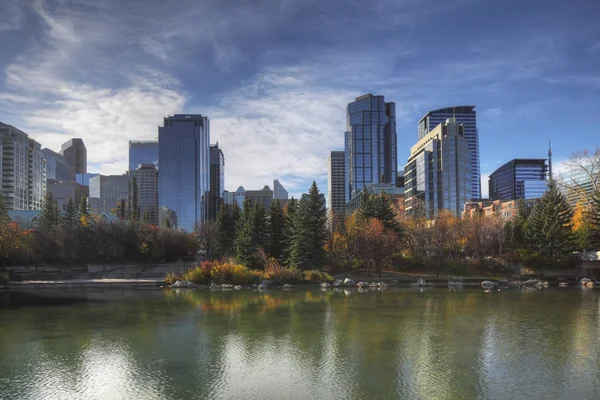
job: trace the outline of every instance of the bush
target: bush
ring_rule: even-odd
[[[228,283],[229,284],[247,284],[258,283],[265,278],[265,274],[260,271],[252,270],[245,266],[231,261],[216,263],[211,270],[210,275],[212,282],[220,284]]]
[[[165,282],[166,285],[171,285],[175,283],[177,281],[182,279],[182,277],[173,273],[169,272],[165,278],[164,282]]]
[[[308,270],[303,272],[303,279],[308,282],[320,283],[325,282],[333,281],[333,277],[330,275],[322,271],[318,270]]]
[[[275,283],[287,283],[303,279],[302,278],[302,275],[298,269],[294,267],[283,267],[275,258],[271,258],[266,261],[265,270],[265,274],[267,278]]]
[[[0,273],[0,285],[3,285],[9,282],[9,275],[6,273]]]

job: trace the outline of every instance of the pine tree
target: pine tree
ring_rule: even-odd
[[[57,202],[53,197],[52,192],[47,192],[45,196],[39,218],[39,225],[41,229],[47,232],[54,228],[58,225],[59,219],[59,213],[58,209]]]
[[[285,240],[283,252],[282,257],[283,262],[287,265],[291,265],[291,251],[293,243],[293,239],[295,234],[295,220],[297,215],[298,207],[298,202],[293,196],[286,206],[284,211],[285,215],[285,227],[284,232]]]
[[[79,205],[79,215],[83,217],[89,215],[88,202],[88,198],[84,196],[84,197],[81,198]]]
[[[286,238],[285,234],[286,226],[286,217],[281,206],[279,199],[272,202],[269,212],[267,227],[267,252],[269,256],[280,260],[283,256],[286,244]]]
[[[528,218],[531,213],[531,208],[525,204],[524,199],[519,199],[517,202],[517,214],[513,219],[507,226],[509,236],[511,240],[512,245],[514,249],[525,248],[527,244],[526,234],[525,230],[525,226]]]
[[[129,218],[133,221],[138,221],[139,219],[138,195],[138,190],[137,179],[134,175],[130,181],[131,189],[131,196],[130,203]]]
[[[573,212],[565,197],[559,190],[555,181],[551,179],[548,189],[541,198],[540,202],[536,204],[527,221],[525,229],[527,239],[532,248],[542,256],[554,258],[566,256],[573,249],[574,243],[574,237],[572,229],[572,220]]]
[[[235,253],[238,261],[250,268],[257,269],[262,268],[262,261],[258,250],[264,245],[264,232],[265,216],[264,209],[261,204],[254,205],[248,198],[244,202],[244,211],[237,225],[237,236],[235,242]]]
[[[589,214],[590,236],[589,242],[593,249],[596,250],[600,249],[600,190],[596,190],[591,197]]]
[[[366,220],[374,218],[382,222],[385,228],[400,234],[402,229],[396,218],[397,216],[395,211],[392,197],[382,191],[380,194],[376,195],[369,194],[366,190],[363,190],[360,201],[359,212],[361,219]]]
[[[72,198],[69,199],[60,217],[60,221],[63,228],[64,228],[68,231],[73,231],[77,227],[80,220],[79,219],[78,211]]]
[[[7,211],[1,191],[0,192],[0,222],[3,222],[10,221],[10,218]]]
[[[309,191],[308,196],[302,198],[300,202],[295,220],[290,258],[291,264],[301,269],[307,269],[318,268],[322,266],[325,258],[324,244],[327,238],[326,221],[326,213],[324,205],[324,201],[320,196],[316,183],[314,181]]]

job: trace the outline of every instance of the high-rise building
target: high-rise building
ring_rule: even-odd
[[[126,175],[99,175],[89,179],[89,206],[91,210],[98,214],[106,212],[109,213],[123,202],[127,202],[129,198],[129,192],[130,176]]]
[[[164,126],[159,128],[159,207],[164,215],[171,215],[170,220],[177,221],[174,227],[192,232],[197,225],[207,220],[208,198],[210,179],[210,123],[208,117],[197,114],[177,114],[164,119]]]
[[[129,170],[132,171],[136,170],[140,164],[154,164],[158,169],[158,149],[159,145],[157,140],[129,140]]]
[[[600,172],[598,169],[597,165],[589,164],[583,166],[583,168],[570,169],[554,175],[555,178],[561,191],[566,197],[569,203],[573,206],[580,202],[585,204],[589,202],[596,187],[600,187]]]
[[[444,123],[440,124],[416,143],[412,148],[404,171],[405,209],[407,213],[413,213],[416,201],[422,201],[425,214],[428,218],[433,218],[438,210],[445,209],[451,211],[457,216],[461,215],[466,201],[470,198],[471,192],[470,155],[463,125],[457,123],[455,119],[451,118]]]
[[[335,218],[343,222],[346,200],[346,196],[345,189],[346,185],[345,168],[345,151],[331,151],[328,158],[328,181],[327,204],[327,219],[330,228],[333,227],[334,219]]]
[[[288,193],[287,191],[279,181],[280,180],[274,180],[273,183],[274,188],[273,189],[273,199],[286,200],[288,199]]]
[[[62,144],[60,154],[65,157],[69,171],[69,180],[75,181],[76,177],[76,174],[83,174],[87,173],[87,150],[81,138],[74,138]]]
[[[76,183],[77,183],[81,185],[90,187],[89,186],[89,182],[90,178],[101,175],[98,173],[86,173],[84,174],[76,174]]]
[[[61,182],[59,181],[66,182],[71,181],[70,176],[68,165],[65,157],[62,155],[51,150],[45,147],[42,151],[43,155],[46,160],[46,175],[48,183]]]
[[[210,188],[208,208],[208,218],[213,221],[216,220],[220,206],[223,202],[224,180],[224,172],[225,162],[223,153],[217,144],[210,146]]]
[[[475,106],[453,106],[431,111],[426,114],[418,123],[418,139],[420,140],[440,124],[445,123],[447,119],[454,117],[458,124],[464,125],[464,134],[467,141],[468,148],[470,155],[471,183],[470,182],[471,192],[469,198],[481,198],[481,180],[479,150],[479,145]]]
[[[269,209],[273,200],[273,191],[266,185],[260,190],[249,190],[245,191],[245,198],[251,200],[253,204],[260,204],[267,210]]]
[[[0,173],[2,181],[2,195],[7,210],[37,210],[41,209],[46,190],[46,164],[40,144],[33,139],[29,138],[27,134],[11,125],[0,123]]]
[[[371,184],[386,183],[395,184],[397,175],[397,145],[395,103],[391,102],[386,103],[383,96],[375,96],[370,93],[357,98],[347,106],[347,129],[345,133],[346,177],[346,203],[359,194],[365,186]]]
[[[541,198],[544,193],[547,189],[548,168],[545,159],[514,159],[501,166],[492,173],[489,178],[489,196],[490,200],[500,200],[504,201],[522,199],[527,200]]]
[[[135,180],[137,188],[137,202],[139,219],[143,219],[147,215],[149,223],[156,225],[159,223],[158,194],[158,170],[154,164],[141,164],[133,171],[131,171],[132,177],[135,177]]]
[[[79,207],[79,203],[83,197],[89,197],[89,187],[78,184],[72,181],[67,182],[61,181],[52,181],[48,180],[47,188],[47,192],[52,193],[54,199],[57,203],[58,209],[61,210],[65,208],[69,200],[72,199],[74,203],[75,207]]]

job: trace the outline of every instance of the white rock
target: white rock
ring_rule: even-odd
[[[273,283],[269,280],[264,280],[261,282],[261,286],[262,285],[266,287],[270,286]]]
[[[238,285],[234,286],[234,289],[236,290],[240,290],[243,288],[241,287],[243,286]]]
[[[362,281],[357,284],[357,286],[360,288],[365,288],[369,286],[369,283]]]
[[[321,283],[320,287],[323,289],[328,289],[332,288],[332,284],[327,282],[322,282],[324,283]]]
[[[282,287],[282,289],[287,290],[289,290],[293,288],[295,286],[288,284],[284,284]]]
[[[560,282],[559,285],[559,287],[565,288],[563,287],[568,287],[568,282]]]
[[[378,285],[380,288],[387,288],[388,286],[388,284],[384,282],[379,282]]]
[[[355,283],[352,279],[346,278],[345,278],[343,282],[343,285],[346,286],[351,286],[355,285]]]
[[[491,281],[487,280],[481,283],[481,286],[484,288],[492,288],[496,286],[497,285],[496,282]]]
[[[230,284],[224,284],[220,286],[222,287],[220,288],[227,290],[233,289],[234,286]]]
[[[335,280],[333,284],[334,287],[341,287],[343,285],[343,281],[338,279],[339,280]]]

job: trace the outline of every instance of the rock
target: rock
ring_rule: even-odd
[[[536,279],[530,279],[524,282],[523,281],[523,285],[528,286],[535,286],[542,283],[540,280]]]
[[[213,290],[219,289],[220,287],[220,286],[214,283],[211,283],[210,285],[210,289]]]
[[[398,283],[398,280],[392,280],[390,283],[391,286],[395,286],[398,285],[399,281]]]
[[[544,281],[542,284],[542,285],[544,288],[548,288],[550,286],[548,281]]]
[[[594,282],[590,280],[590,281],[585,284],[586,287],[589,288],[593,288],[595,287],[595,283]]]
[[[498,280],[497,283],[499,286],[508,286],[509,284],[508,280],[504,279],[500,280]]]
[[[273,283],[269,280],[263,280],[260,284],[266,287],[268,287]]]
[[[357,284],[357,286],[360,288],[365,288],[369,286],[369,283],[362,281]]]
[[[345,278],[343,282],[343,285],[346,286],[351,286],[355,285],[355,283],[352,279],[346,278]]]
[[[579,282],[580,285],[582,286],[586,286],[588,282],[591,282],[591,280],[587,278],[582,278]]]
[[[221,288],[225,290],[229,290],[233,289],[234,286],[230,284],[224,284],[220,286],[222,287]]]
[[[416,282],[411,284],[411,286],[416,287],[427,287],[427,282],[423,279],[421,278],[416,281]]]
[[[481,283],[481,286],[484,288],[489,289],[494,287],[497,286],[497,283],[492,281],[486,280]]]
[[[329,289],[333,287],[332,284],[331,284],[327,282],[323,282],[323,284],[322,282],[320,286],[321,288],[322,289]]]
[[[182,281],[177,281],[170,286],[173,288],[180,288],[184,286],[182,285],[184,285]],[[187,285],[186,286],[187,288]]]
[[[374,288],[378,287],[378,283],[375,282],[371,282],[369,285],[369,287]]]
[[[175,288],[193,288],[197,286],[192,282],[186,281],[177,281],[170,287]]]
[[[289,284],[284,284],[282,287],[282,289],[286,290],[290,290],[290,289],[294,288],[294,286]]]
[[[266,286],[261,283],[262,284],[259,284],[256,288],[260,291],[269,289],[268,288],[268,286]]]
[[[384,282],[379,282],[378,285],[380,288],[387,288],[388,286],[388,284]]]
[[[254,289],[256,289],[258,285],[257,284],[253,284],[252,287]]]
[[[238,285],[234,286],[234,289],[236,290],[240,290],[243,288],[241,287],[243,286]]]
[[[343,285],[343,281],[338,279],[334,281],[333,286],[336,287],[341,287]]]
[[[563,287],[568,287],[568,282],[560,282],[559,285],[559,287],[565,288]]]

